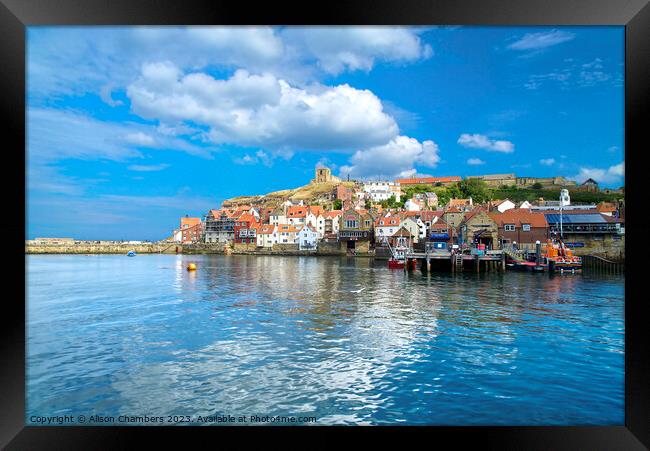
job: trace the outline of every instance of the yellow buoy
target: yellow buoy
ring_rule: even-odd
[[[188,271],[192,271],[197,269],[197,268],[196,264],[192,263],[190,263],[189,265],[188,263],[187,269]]]

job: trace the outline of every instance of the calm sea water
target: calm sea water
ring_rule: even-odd
[[[578,424],[624,424],[624,279],[620,276],[516,274],[407,274],[386,268],[386,262],[363,259],[293,257],[140,255],[134,258],[108,255],[27,256],[27,424],[33,415],[118,416],[218,415],[315,416],[318,424],[551,425]],[[198,263],[197,272],[185,271],[188,262]]]

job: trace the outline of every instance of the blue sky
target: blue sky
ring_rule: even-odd
[[[308,183],[317,165],[328,165],[335,174],[356,179],[387,179],[415,175],[471,175],[512,172],[520,176],[565,176],[580,182],[591,176],[603,186],[618,187],[624,183],[624,27],[326,27],[29,27],[27,45],[27,237],[62,236],[84,239],[160,239],[168,237],[182,215],[200,216],[227,198],[295,187]]]

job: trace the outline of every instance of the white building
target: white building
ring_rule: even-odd
[[[278,239],[277,226],[270,224],[265,224],[258,229],[256,239],[258,247],[271,248],[273,245],[278,243]]]
[[[371,181],[363,184],[363,190],[373,202],[380,202],[388,199],[392,196],[395,196],[396,201],[400,201],[401,191],[399,183],[384,181]]]
[[[423,202],[419,201],[416,199],[410,199],[405,202],[404,207],[407,211],[421,211],[423,207]]]
[[[290,224],[281,224],[277,226],[277,244],[296,244],[296,238],[298,230],[296,227]]]
[[[401,222],[401,218],[397,216],[388,216],[386,217],[380,218],[375,221],[375,237],[378,242],[383,242],[383,239],[391,236],[395,233],[400,229]]]
[[[318,237],[319,239],[323,237],[325,232],[325,212],[322,207],[318,206],[308,206],[306,216],[305,218],[307,226],[308,225],[315,231],[318,233]]]
[[[318,238],[318,233],[307,225],[302,225],[299,229],[296,235],[296,240],[299,245],[299,249],[315,249],[317,244]]]
[[[499,202],[499,203],[495,204],[495,208],[501,213],[502,213],[510,209],[514,209],[517,205],[508,199],[505,200]]]

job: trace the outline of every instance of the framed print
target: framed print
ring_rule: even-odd
[[[3,226],[11,251],[5,278],[19,289],[7,299],[3,322],[2,445],[12,449],[121,447],[138,435],[244,432],[246,426],[295,434],[337,431],[411,431],[473,440],[498,449],[643,449],[648,446],[648,360],[639,272],[644,270],[640,188],[644,131],[641,113],[647,110],[649,6],[641,0],[619,6],[604,2],[359,2],[300,13],[284,4],[251,8],[226,2],[55,2],[2,0],[2,102],[9,160],[4,180],[11,219]],[[25,238],[13,239],[22,226]]]

